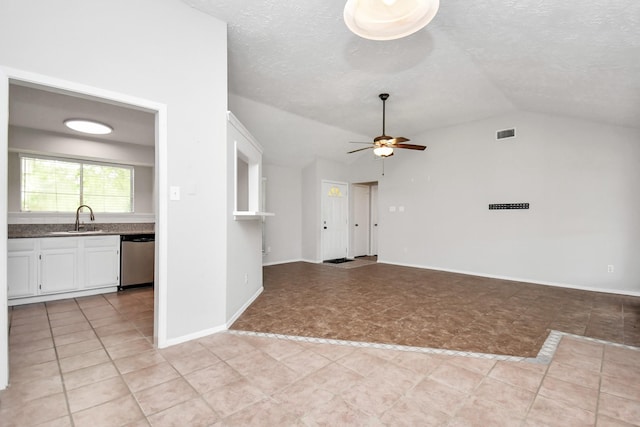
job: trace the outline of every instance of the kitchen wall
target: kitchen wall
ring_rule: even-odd
[[[69,156],[73,158],[81,158],[140,166],[153,167],[155,163],[155,151],[154,147],[111,141],[101,141],[94,139],[87,139],[21,127],[9,126],[9,150],[17,151]]]
[[[230,210],[225,199],[228,184],[226,156],[220,156],[226,149],[227,73],[226,24],[194,9],[178,0],[113,0],[108,2],[89,0],[30,1],[4,0],[0,20],[0,66],[126,95],[167,106],[166,171],[168,184],[196,190],[190,194],[184,191],[180,200],[168,202],[167,214],[159,228],[166,252],[159,262],[165,272],[166,288],[166,327],[167,343],[174,343],[217,330],[226,323],[226,219]],[[158,188],[159,197],[167,199],[168,188]],[[6,197],[6,188],[1,188],[2,197]]]
[[[366,155],[350,168],[352,182],[379,180],[379,261],[573,287],[640,295],[640,131],[561,117],[522,112],[412,136],[412,142],[429,146],[424,153],[398,149],[393,157],[385,161],[385,175],[381,176],[379,162]],[[488,210],[488,203],[529,202],[529,210]],[[496,130],[516,127],[515,139],[496,141]],[[404,207],[404,212],[390,212],[390,207]]]

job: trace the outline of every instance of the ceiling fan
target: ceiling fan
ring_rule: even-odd
[[[382,135],[375,137],[372,143],[366,142],[352,142],[354,143],[371,144],[371,146],[347,152],[349,154],[373,148],[374,154],[380,157],[388,157],[393,155],[394,148],[400,148],[424,151],[427,146],[411,144],[404,144],[410,140],[404,137],[393,137],[385,135],[385,111],[386,101],[389,97],[388,93],[383,93],[378,96],[383,101],[383,114]]]

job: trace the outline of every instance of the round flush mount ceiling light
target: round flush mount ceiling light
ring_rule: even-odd
[[[344,20],[348,28],[357,35],[364,38],[374,40],[391,40],[401,38],[412,34],[426,26],[435,16],[439,7],[439,0],[348,0],[344,9]]]
[[[374,148],[374,154],[380,157],[387,157],[393,154],[393,148],[385,145],[384,145]]]
[[[68,119],[63,122],[69,128],[76,131],[89,134],[100,135],[110,134],[114,129],[110,126],[96,121],[83,119]]]

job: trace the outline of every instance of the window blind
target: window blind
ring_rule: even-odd
[[[133,182],[134,176],[133,167],[129,166],[46,157],[41,157],[21,155],[21,210],[35,212],[74,212],[80,204],[90,205],[95,212],[128,213],[133,212]]]

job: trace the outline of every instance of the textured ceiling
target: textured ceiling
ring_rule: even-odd
[[[380,42],[362,39],[349,32],[342,19],[344,0],[306,0],[302,2],[217,0],[183,0],[188,4],[228,23],[229,89],[232,93],[359,134],[375,136],[379,134],[381,106],[377,94],[389,91],[387,129],[389,134],[411,136],[426,130],[470,121],[518,110],[560,114],[623,126],[640,128],[640,3],[636,0],[441,0],[439,13],[426,28],[404,39]]]
[[[355,147],[347,141],[375,137],[381,133],[381,103],[377,96],[381,91],[392,94],[387,104],[387,134],[412,138],[412,143],[428,143],[413,138],[426,130],[458,124],[520,110],[571,116],[610,124],[640,128],[640,0],[441,0],[439,13],[426,28],[406,38],[387,42],[365,40],[348,31],[341,17],[345,0],[305,0],[300,2],[232,0],[182,0],[187,4],[228,23],[229,90],[231,106],[250,115],[241,118],[265,147],[265,162],[301,167],[319,155],[341,161],[353,161],[357,156],[344,154]],[[153,146],[154,115],[93,100],[11,85],[10,124],[70,134],[62,125],[63,119],[73,116],[95,117],[115,126],[114,134],[100,139]],[[298,116],[333,126],[322,130]],[[272,107],[297,115],[278,114]]]

